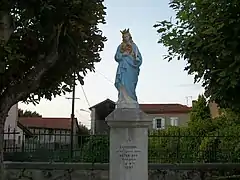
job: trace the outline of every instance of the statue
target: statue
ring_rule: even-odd
[[[142,63],[142,57],[140,52],[136,44],[133,42],[129,29],[124,29],[126,30],[120,31],[122,34],[122,42],[118,47],[115,55],[115,59],[118,63],[118,65],[115,82],[115,87],[116,87],[118,91],[118,95],[117,108],[139,108],[138,101],[136,94],[136,87],[138,82],[138,78],[140,70],[140,67]]]

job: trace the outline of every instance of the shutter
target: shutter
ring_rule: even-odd
[[[179,118],[177,116],[175,119],[175,126],[178,126],[179,124]]]
[[[175,119],[172,117],[170,117],[170,124],[171,126],[175,126]]]
[[[156,129],[156,119],[154,117],[153,122],[153,129]]]
[[[161,123],[162,129],[165,129],[165,119],[163,118],[161,118]]]

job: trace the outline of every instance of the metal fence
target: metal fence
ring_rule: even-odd
[[[37,161],[46,162],[50,161],[59,162],[72,162],[109,163],[109,137],[106,135],[74,135],[74,144],[73,149],[70,149],[70,136],[69,132],[56,134],[48,133],[42,133],[34,134],[30,138],[18,132],[14,131],[5,133],[4,155],[5,160],[12,161]],[[149,136],[149,163],[190,163],[199,162],[206,163],[231,162],[236,163],[240,162],[240,136],[231,136],[213,135],[209,136],[195,135],[188,133],[179,133],[168,134],[164,133],[151,133]],[[19,142],[19,136],[23,136]],[[73,155],[71,158],[71,150]]]
[[[12,131],[9,127],[8,129],[5,133],[4,131],[4,143],[3,148],[4,146],[4,152],[14,152],[18,150],[20,148],[18,140],[19,139],[18,137],[20,136],[20,132],[17,132],[14,128]]]

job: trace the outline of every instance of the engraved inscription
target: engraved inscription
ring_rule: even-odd
[[[141,151],[141,150],[138,149],[137,146],[133,145],[121,145],[117,151],[119,154],[120,159],[123,161],[124,165],[125,168],[128,169],[132,169],[136,163],[137,158],[138,158]]]

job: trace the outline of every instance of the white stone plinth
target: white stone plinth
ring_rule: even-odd
[[[148,128],[152,123],[151,119],[148,119],[147,115],[140,110],[136,108],[118,108],[105,119],[110,127],[110,163],[109,180],[148,180]]]

